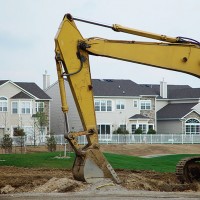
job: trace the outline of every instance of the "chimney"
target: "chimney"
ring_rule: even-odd
[[[164,81],[164,77],[162,81],[160,81],[160,96],[163,98],[167,98],[167,82]]]
[[[43,74],[43,90],[44,90],[50,86],[50,75],[47,75],[47,70],[45,70],[45,74]]]

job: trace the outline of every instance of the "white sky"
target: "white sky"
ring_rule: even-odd
[[[57,80],[56,67],[54,59],[54,38],[64,14],[69,13],[77,17],[108,24],[117,24],[142,30],[175,37],[180,36],[189,37],[200,41],[199,12],[200,4],[200,0],[103,0],[15,0],[0,0],[0,80],[5,80],[35,82],[42,88],[42,75],[46,69],[51,77],[51,84]],[[200,79],[194,77],[186,74],[135,64],[107,58],[90,56],[90,62],[92,78],[109,79],[109,78],[118,79],[130,79],[138,83],[147,83],[158,84],[163,78],[170,84],[187,84],[193,87],[200,87]],[[122,33],[117,33],[111,30],[77,22],[76,23],[84,38],[95,36],[112,39],[148,41],[139,37]]]

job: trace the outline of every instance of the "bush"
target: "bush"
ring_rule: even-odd
[[[13,141],[9,134],[5,134],[2,140],[1,148],[5,150],[5,153],[12,153],[12,143]]]
[[[49,152],[55,152],[56,151],[56,147],[57,143],[54,136],[51,136],[47,138],[47,147]]]
[[[24,129],[18,126],[18,127],[14,129],[14,131],[13,135],[16,136],[17,136],[16,141],[16,143],[20,146],[21,152],[22,153],[23,152],[23,148],[25,145],[25,136],[24,138],[25,134]],[[25,148],[24,151],[25,153]]]
[[[156,134],[156,131],[154,129],[150,128],[147,133],[148,134]]]
[[[135,134],[142,134],[143,133],[141,128],[139,128],[135,130]]]
[[[129,131],[128,130],[124,130],[119,127],[117,130],[113,131],[113,134],[129,134]]]

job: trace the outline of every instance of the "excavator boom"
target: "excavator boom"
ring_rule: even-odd
[[[177,37],[176,38],[165,36],[128,28],[118,25],[108,26],[74,18],[69,14],[65,15],[55,38],[55,49],[57,69],[62,105],[62,109],[65,115],[67,132],[65,136],[68,140],[75,152],[76,156],[73,168],[73,174],[75,179],[90,182],[94,182],[104,178],[112,178],[115,182],[119,183],[120,181],[112,167],[107,161],[100,150],[98,142],[98,133],[94,105],[93,94],[89,61],[89,55],[103,56],[135,63],[187,73],[200,78],[200,46],[198,42],[185,40],[183,38]],[[82,36],[74,22],[74,19],[85,22],[103,26],[118,31],[163,41],[164,42],[145,42],[127,41],[111,40],[100,38],[92,38],[86,39]],[[64,85],[64,78],[67,78],[77,107],[84,130],[81,132],[71,133],[68,127],[67,117],[68,107],[66,99],[66,93]],[[83,147],[77,143],[77,137],[82,135],[86,136],[88,142],[86,146]],[[179,178],[182,173],[179,169]],[[196,158],[195,162],[200,159]]]

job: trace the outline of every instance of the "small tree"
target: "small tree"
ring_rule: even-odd
[[[156,134],[156,131],[152,128],[150,128],[147,133],[148,134]]]
[[[4,149],[5,153],[12,153],[12,143],[13,141],[9,134],[5,134],[2,140],[1,148]]]
[[[47,147],[49,152],[55,152],[56,151],[56,147],[57,143],[54,136],[51,136],[47,138]]]
[[[139,128],[135,130],[135,134],[142,134],[143,132],[141,128],[139,126]]]
[[[129,131],[127,130],[123,130],[123,129],[119,127],[117,130],[113,131],[113,134],[123,134],[124,135],[129,134]]]
[[[37,127],[42,135],[43,135],[43,129],[48,123],[48,119],[47,115],[43,112],[37,112],[37,113],[32,115],[32,118],[33,116],[36,120],[34,122],[34,147],[35,145],[35,127]]]
[[[25,134],[24,129],[23,129],[18,126],[18,128],[14,129],[14,136],[17,136],[18,137],[16,141],[20,146],[21,152],[22,154],[22,150],[25,144],[25,139],[24,138]]]

